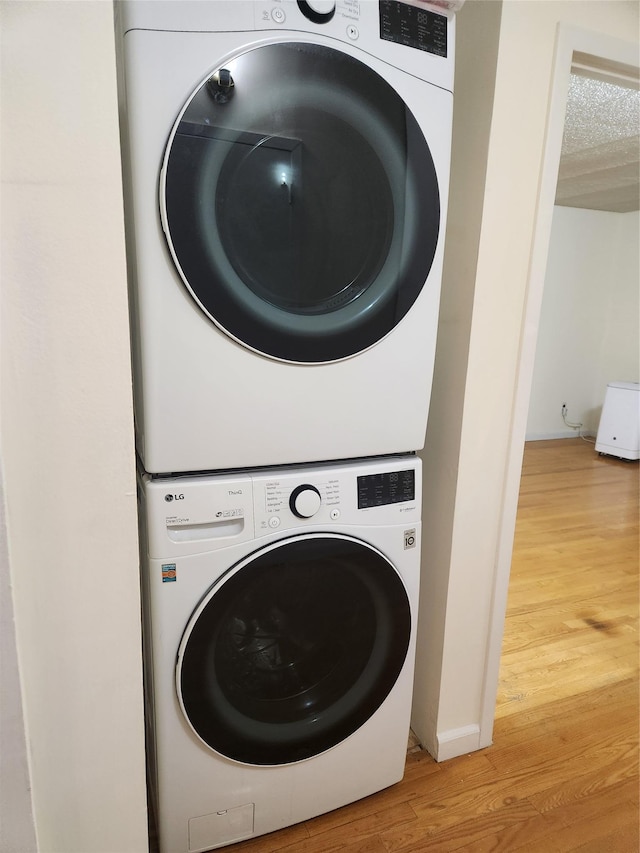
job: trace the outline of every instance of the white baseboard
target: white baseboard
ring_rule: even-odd
[[[580,434],[578,430],[565,430],[563,431],[545,433],[527,433],[525,436],[525,441],[538,441],[560,439],[578,438]],[[583,430],[582,435],[586,437],[594,437],[594,435],[591,431]]]
[[[474,724],[455,729],[450,730],[437,734],[437,743],[438,745],[436,759],[439,762],[478,750],[480,747],[480,728],[478,724]]]

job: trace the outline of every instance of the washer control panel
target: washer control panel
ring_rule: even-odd
[[[315,486],[308,484],[304,484],[295,488],[291,494],[289,500],[289,506],[294,515],[300,518],[311,518],[317,513],[321,506],[322,502],[321,493]]]
[[[139,474],[141,507],[147,520],[146,536],[149,556],[166,558],[218,550],[246,541],[308,529],[342,529],[365,530],[367,526],[383,527],[401,525],[405,533],[405,548],[414,547],[413,532],[421,517],[421,461],[412,454],[340,463],[332,463],[205,475],[189,475],[173,478],[152,478],[145,474]]]
[[[308,469],[302,474],[288,472],[266,478],[259,476],[254,479],[254,511],[256,532],[274,530],[283,527],[296,527],[310,521],[336,521],[340,519],[341,491],[341,478],[319,470],[310,479]]]
[[[397,523],[400,519],[408,521],[410,517],[419,520],[421,495],[420,482],[420,461],[414,457],[391,458],[346,464],[339,468],[329,465],[299,468],[279,469],[272,472],[254,472],[253,477],[254,520],[256,535],[264,535],[279,530],[298,529],[317,524],[332,526],[339,523],[348,525]]]
[[[363,509],[388,505],[402,502],[415,500],[415,469],[387,471],[359,476],[357,480],[358,486],[358,508]]]

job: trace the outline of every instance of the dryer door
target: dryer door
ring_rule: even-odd
[[[397,92],[369,66],[335,49],[306,43],[276,43],[252,48],[216,70],[193,93],[176,122],[167,145],[161,178],[160,201],[163,227],[176,268],[199,306],[219,327],[246,347],[277,359],[299,363],[336,361],[367,349],[389,333],[412,306],[426,282],[438,239],[440,207],[437,179],[429,148],[417,121]]]
[[[178,697],[187,720],[199,738],[216,751],[236,761],[254,765],[278,765],[299,761],[327,750],[360,728],[379,708],[395,684],[406,658],[411,628],[410,607],[405,588],[395,568],[380,552],[356,539],[339,535],[311,534],[280,541],[249,556],[212,587],[190,619],[179,648],[176,676]]]

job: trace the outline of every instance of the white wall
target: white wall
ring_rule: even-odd
[[[601,342],[601,352],[599,362],[599,371],[595,377],[595,392],[599,394],[597,406],[603,402],[607,381],[639,381],[640,367],[640,212],[620,214],[617,238],[614,244],[615,258],[611,270],[611,283],[609,297],[606,309],[605,332]]]
[[[0,469],[0,757],[0,850],[4,853],[36,853],[35,827],[32,804],[23,712],[20,677],[18,669],[12,593],[10,579],[8,547],[6,533],[3,475]]]
[[[518,476],[526,419],[520,415],[521,352],[538,320],[526,313],[536,227],[552,211],[539,210],[541,176],[559,23],[637,43],[639,4],[614,0],[505,0],[502,4],[496,75],[487,157],[483,156],[484,139],[476,126],[474,112],[460,116],[455,133],[478,139],[478,151],[469,168],[483,183],[482,209],[477,209],[475,188],[469,205],[458,195],[450,203],[443,287],[459,295],[458,311],[443,317],[438,349],[435,382],[441,396],[433,399],[424,453],[425,485],[423,556],[423,600],[433,598],[434,620],[422,626],[417,659],[422,668],[434,648],[443,651],[436,665],[423,669],[412,722],[419,736],[443,759],[491,743],[500,637],[494,626],[503,624],[506,599],[505,559],[508,570],[517,502]],[[457,91],[473,83],[489,61],[482,50],[458,52]],[[461,29],[483,15],[494,15],[493,1],[469,0],[457,16]],[[447,257],[458,251],[456,233],[479,233],[476,256],[463,249],[464,259],[452,267]],[[469,344],[448,348],[446,337],[457,334],[467,321],[470,299],[473,308]],[[455,398],[442,403],[447,391]],[[443,501],[439,483],[446,485]],[[461,411],[461,421],[451,415]]]
[[[112,5],[106,2],[21,2],[2,2],[2,242],[0,451],[5,473],[8,553],[16,622],[17,656],[22,683],[29,765],[38,849],[46,853],[140,853],[147,848],[134,457]],[[15,841],[17,851],[30,850],[29,825]],[[11,710],[2,703],[3,728]],[[2,794],[2,812],[13,806]]]
[[[423,452],[423,558],[418,631],[418,652],[414,686],[413,729],[425,747],[435,756],[444,755],[436,738],[444,647],[447,604],[458,472],[458,457],[463,414],[467,359],[473,307],[474,277],[480,239],[500,26],[501,2],[482,3],[473,1],[467,3],[457,18],[456,47],[457,58],[455,79],[451,176],[446,242],[435,368],[425,448]]]
[[[595,435],[608,381],[638,381],[640,328],[639,279],[639,234],[640,222],[638,213],[618,213],[555,207],[554,213],[537,348],[526,439],[542,439],[575,436],[576,432],[564,426],[560,412],[563,401],[568,405],[568,420],[584,424],[583,433]]]

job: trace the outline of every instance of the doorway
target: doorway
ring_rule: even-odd
[[[600,77],[638,80],[640,73],[635,44],[560,24],[557,39],[546,136],[542,167],[536,224],[531,256],[525,312],[523,321],[513,419],[510,433],[503,506],[496,558],[496,578],[493,596],[481,725],[481,745],[488,745],[491,741],[500,663],[503,628],[507,597],[524,442],[535,359],[535,355],[561,152],[567,100],[572,70],[579,66]]]

